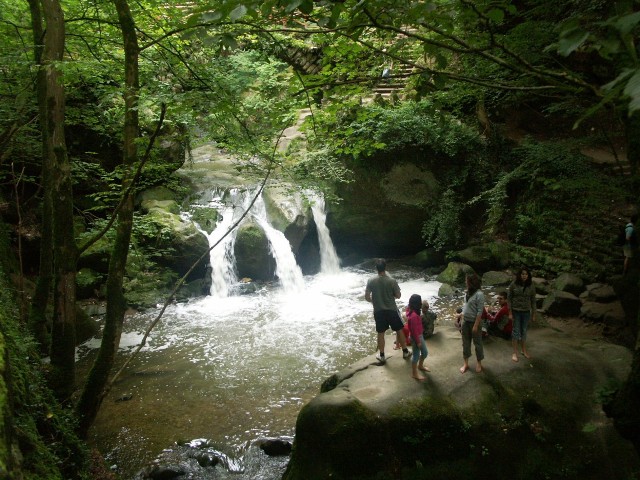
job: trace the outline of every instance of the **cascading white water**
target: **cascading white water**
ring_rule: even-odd
[[[279,279],[285,293],[291,293],[300,292],[304,287],[304,280],[301,269],[297,264],[289,242],[282,232],[272,227],[267,218],[266,209],[262,196],[259,196],[252,208],[251,212],[255,220],[265,233],[270,244],[270,250],[276,261],[276,274]]]
[[[219,241],[221,242],[210,251],[211,281],[210,295],[217,298],[228,297],[231,286],[238,281],[235,269],[234,245],[237,233],[236,228],[220,241],[245,209],[237,207],[246,207],[247,195],[236,189],[229,190],[228,201],[224,202],[220,199],[220,220],[215,229],[207,236],[210,247]]]
[[[334,274],[340,272],[340,261],[331,239],[329,230],[326,224],[326,215],[324,198],[320,195],[316,194],[310,194],[309,197],[312,202],[311,209],[316,226],[318,235],[321,263],[321,273],[328,274]]]

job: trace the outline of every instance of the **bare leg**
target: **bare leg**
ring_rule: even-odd
[[[512,344],[513,350],[512,361],[517,362],[518,362],[517,347],[518,340],[512,339]]]
[[[385,343],[385,333],[383,332],[378,332],[377,335],[377,344],[379,352],[383,355],[384,355]]]
[[[481,373],[483,371],[483,367],[482,366],[481,361],[478,360],[477,362],[476,371],[477,373]]]
[[[525,357],[525,358],[529,359],[531,358],[526,348],[525,341],[523,340],[521,341],[522,353]]]
[[[418,364],[416,363],[412,363],[412,377],[417,380],[420,381],[424,381],[425,379],[425,377],[421,376],[418,372]]]
[[[407,348],[406,339],[404,332],[401,328],[400,330],[397,331],[397,337],[401,347],[403,350],[403,351]]]
[[[424,366],[424,360],[426,360],[422,357],[420,357],[420,359],[418,363],[418,370],[420,370],[426,372],[430,372],[430,370],[428,367]]]

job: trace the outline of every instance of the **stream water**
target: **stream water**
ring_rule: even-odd
[[[364,300],[365,280],[375,272],[370,268],[340,268],[329,238],[320,241],[325,272],[310,276],[301,276],[288,246],[282,243],[277,234],[271,232],[274,258],[278,259],[278,277],[286,280],[262,286],[258,291],[244,295],[224,295],[232,290],[220,279],[211,295],[171,306],[151,335],[146,345],[106,398],[91,433],[92,439],[114,470],[126,479],[134,478],[140,469],[160,457],[163,463],[190,464],[193,468],[190,478],[278,479],[284,471],[288,457],[267,457],[256,445],[256,440],[268,437],[293,439],[296,417],[302,405],[319,393],[320,385],[327,377],[375,351],[375,336],[371,304]],[[418,271],[390,267],[390,273],[400,281],[402,296],[398,304],[405,304],[412,293],[418,293],[430,300],[438,312],[437,291],[440,283],[424,280]],[[157,313],[151,311],[126,317],[120,349],[120,363],[138,343],[144,331]],[[85,369],[94,356],[99,339],[92,339],[78,349],[79,369]],[[220,460],[219,465],[200,468],[192,457],[195,451],[204,452]],[[213,274],[233,280],[227,267],[215,269]],[[323,218],[317,218],[319,236],[326,229]],[[389,350],[394,337],[388,336]],[[255,215],[262,215],[259,205]]]

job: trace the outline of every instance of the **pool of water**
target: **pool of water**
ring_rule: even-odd
[[[269,458],[255,446],[256,440],[266,437],[293,438],[296,418],[301,407],[318,393],[321,384],[329,376],[365,356],[375,353],[376,341],[371,304],[363,300],[366,281],[373,273],[369,270],[349,268],[332,275],[306,276],[304,291],[287,295],[276,284],[252,294],[225,298],[204,297],[170,307],[142,350],[117,382],[105,400],[90,434],[93,442],[105,456],[109,465],[124,478],[133,478],[138,471],[158,458],[178,463],[192,455],[195,445],[223,460],[216,466],[202,469],[191,478],[261,478],[267,480],[281,478],[288,457]],[[398,305],[406,305],[410,294],[417,293],[430,300],[435,311],[450,307],[437,300],[438,282],[424,280],[418,271],[400,270],[389,272],[399,280],[402,292]],[[151,311],[126,317],[118,361],[123,362],[140,340],[145,330],[157,313]],[[85,370],[94,356],[99,339],[92,339],[78,349],[79,372]]]

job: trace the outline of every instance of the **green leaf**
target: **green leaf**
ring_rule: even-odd
[[[605,91],[610,91],[620,84],[635,73],[633,69],[624,69],[614,80],[604,85],[602,88]]]
[[[300,11],[305,14],[311,14],[313,10],[313,1],[311,0],[303,0],[300,5],[299,8]]]
[[[230,12],[229,16],[231,21],[234,22],[241,18],[242,17],[247,13],[247,9],[246,6],[242,5],[239,5]]]
[[[582,45],[586,41],[590,33],[579,28],[573,28],[573,29],[561,32],[561,37],[558,43],[558,53],[566,57]]]
[[[633,75],[629,80],[626,85],[624,89],[624,94],[630,97],[629,109],[630,113],[640,109],[640,69],[636,69],[635,73]]]
[[[211,22],[219,20],[221,17],[221,13],[217,10],[213,10],[215,11],[204,12],[202,15],[202,20],[205,22]]]
[[[285,11],[289,13],[294,11],[297,8],[303,3],[303,0],[290,0],[287,4],[285,8]]]
[[[615,21],[614,26],[623,36],[630,34],[640,21],[640,12],[635,12],[635,13],[624,16]]]
[[[490,9],[486,14],[486,16],[494,22],[497,23],[501,23],[504,19],[504,11],[500,9]]]
[[[582,429],[582,432],[587,433],[591,433],[596,431],[597,430],[597,426],[595,424],[591,423],[586,423]]]

